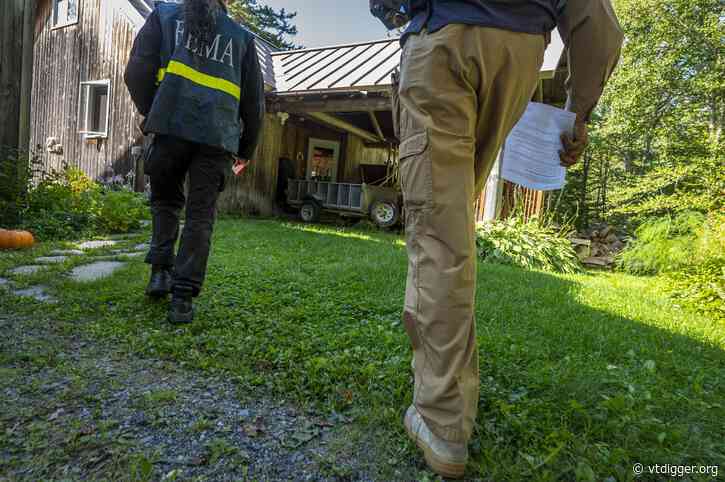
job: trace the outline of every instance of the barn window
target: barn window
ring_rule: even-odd
[[[79,121],[79,132],[88,138],[107,137],[108,133],[109,113],[110,105],[109,101],[110,93],[110,80],[82,82],[80,90]]]
[[[52,0],[53,4],[52,21],[53,28],[58,28],[74,24],[78,22],[78,6],[79,0]]]

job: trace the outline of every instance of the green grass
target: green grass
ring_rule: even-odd
[[[496,265],[479,266],[476,316],[481,359],[481,409],[471,450],[470,476],[493,480],[632,480],[634,463],[653,464],[719,465],[721,475],[725,469],[725,325],[674,306],[664,295],[659,280],[616,274],[555,275]],[[400,322],[406,269],[405,249],[399,236],[265,221],[220,220],[216,229],[206,288],[198,302],[197,323],[185,330],[164,325],[165,305],[147,302],[142,295],[148,268],[137,259],[109,280],[83,286],[57,276],[39,275],[35,278],[49,284],[65,302],[43,309],[44,314],[65,320],[86,320],[91,333],[127,347],[132,352],[177,361],[189,367],[228,372],[243,388],[262,389],[319,409],[349,413],[360,433],[374,426],[386,453],[397,453],[403,446],[412,452],[401,427],[401,417],[411,399],[410,346]],[[20,313],[37,312],[39,305],[0,294],[1,306]],[[390,457],[380,457],[380,465],[390,464]],[[12,263],[3,256],[0,270]]]

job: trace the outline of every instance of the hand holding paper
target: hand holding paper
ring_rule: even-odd
[[[531,189],[542,190],[554,190],[563,188],[567,171],[562,165],[563,160],[559,152],[566,148],[562,143],[562,135],[567,134],[572,135],[576,119],[576,114],[543,104],[532,102],[507,139],[503,152],[502,178]]]

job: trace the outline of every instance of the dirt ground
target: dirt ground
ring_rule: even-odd
[[[375,465],[370,447],[355,447],[346,443],[351,420],[336,413],[326,416],[297,409],[285,401],[242,391],[233,380],[189,370],[167,361],[132,357],[114,347],[79,337],[71,327],[0,314],[0,396],[3,408],[0,414],[0,480],[195,480],[216,481],[239,480],[380,480],[381,474]],[[417,468],[406,474],[397,471],[397,477],[416,477]]]

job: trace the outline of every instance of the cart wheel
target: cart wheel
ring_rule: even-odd
[[[303,221],[309,223],[314,223],[320,220],[321,208],[317,203],[307,201],[309,202],[303,203],[300,209],[300,216]]]
[[[397,224],[400,218],[400,209],[396,203],[388,201],[375,201],[371,207],[370,216],[373,222],[378,226],[382,228],[389,228]]]

